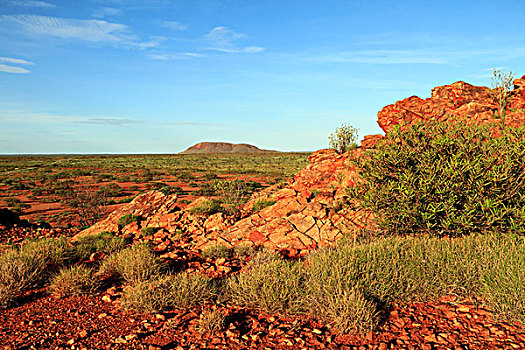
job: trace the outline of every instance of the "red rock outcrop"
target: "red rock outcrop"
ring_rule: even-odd
[[[361,148],[340,155],[331,150],[320,150],[309,156],[310,164],[294,176],[293,180],[285,186],[275,185],[256,194],[243,210],[240,216],[228,217],[221,213],[215,214],[208,217],[192,214],[190,209],[205,199],[199,199],[182,211],[176,205],[176,196],[166,196],[159,192],[153,191],[143,194],[105,219],[79,234],[90,234],[108,230],[156,244],[156,250],[168,256],[176,256],[177,249],[204,249],[208,246],[216,244],[235,246],[240,244],[261,245],[274,250],[286,250],[293,255],[305,250],[333,243],[343,235],[372,227],[370,213],[356,211],[341,203],[346,202],[345,189],[353,185],[357,170],[348,159],[352,157],[359,157],[365,148],[373,148],[383,136],[373,135],[364,137]],[[431,98],[423,99],[413,96],[385,107],[378,114],[378,123],[386,133],[395,125],[430,119],[446,120],[451,117],[463,118],[472,122],[483,123],[497,120],[499,106],[492,97],[490,88],[474,86],[461,81],[452,84],[433,88]],[[525,76],[514,81],[515,89],[510,92],[505,121],[507,125],[523,125],[525,121]],[[122,227],[118,225],[119,218],[127,213],[139,216],[139,220]],[[262,199],[270,200],[275,203],[255,213],[251,210],[255,202]],[[142,228],[151,228],[154,234],[145,237]]]
[[[95,234],[105,231],[116,232],[120,230],[118,223],[119,219],[123,216],[129,214],[135,215],[139,217],[139,223],[134,222],[121,229],[133,231],[132,227],[139,231],[141,227],[146,227],[152,221],[159,220],[167,224],[173,218],[177,217],[176,211],[181,210],[176,206],[177,196],[175,195],[167,196],[158,191],[150,191],[136,197],[129,203],[111,213],[108,217],[103,220],[98,222],[80,233],[76,236]]]
[[[413,96],[384,107],[378,114],[378,125],[387,133],[397,124],[410,124],[420,120],[434,119],[439,120],[446,120],[453,117],[479,124],[498,121],[499,117],[499,105],[492,95],[490,88],[476,86],[460,81],[450,85],[440,86],[432,89],[431,98],[423,99]],[[506,109],[506,124],[516,126],[525,124],[525,75],[520,79],[514,80],[514,90],[510,92],[509,103]]]
[[[198,199],[184,210],[180,210],[176,205],[177,195],[167,196],[157,191],[151,191],[138,196],[134,200],[91,227],[81,232],[79,236],[108,231],[156,243],[156,251],[168,253],[182,244],[197,249],[204,249],[208,246],[218,244],[233,246],[241,244],[262,245],[275,250],[293,250],[297,253],[302,250],[332,243],[344,234],[363,226],[368,216],[350,210],[340,205],[345,196],[344,188],[352,183],[352,178],[355,174],[353,167],[348,165],[348,159],[351,154],[359,154],[359,150],[340,155],[331,150],[323,150],[313,153],[309,158],[311,164],[294,176],[294,180],[284,187],[274,186],[267,189],[258,194],[245,206],[241,220],[218,213],[207,217],[191,213],[191,208],[205,199]],[[256,213],[251,212],[252,204],[261,199],[271,199],[276,203]],[[118,220],[125,214],[135,214],[139,219],[120,228]],[[142,229],[147,227],[153,229],[154,235],[144,237]]]
[[[349,157],[361,151],[356,150],[340,155],[331,150],[321,150],[312,154],[309,158],[311,164],[297,174],[289,185],[282,189],[272,188],[266,190],[261,193],[248,204],[248,208],[256,201],[260,199],[270,199],[277,203],[239,221],[221,235],[220,242],[224,244],[236,245],[242,242],[265,246],[275,250],[289,250],[298,251],[333,243],[343,235],[364,227],[369,215],[365,213],[355,212],[340,205],[345,195],[345,188],[353,183],[352,178],[355,174],[355,168],[347,162]]]

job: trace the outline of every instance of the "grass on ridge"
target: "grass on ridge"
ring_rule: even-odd
[[[229,285],[232,301],[239,305],[270,312],[307,313],[326,322],[334,324],[340,331],[347,332],[353,330],[364,332],[377,327],[379,320],[378,313],[381,307],[395,300],[403,302],[431,300],[450,293],[482,297],[491,308],[513,320],[525,322],[525,240],[521,237],[492,235],[461,237],[453,240],[421,237],[413,238],[382,238],[375,241],[355,244],[348,242],[341,244],[337,248],[323,249],[310,255],[306,261],[293,263],[276,260],[270,260],[247,270],[229,280]]]

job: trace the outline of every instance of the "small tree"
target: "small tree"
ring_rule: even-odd
[[[493,73],[492,82],[492,86],[491,95],[494,100],[498,105],[499,109],[499,113],[502,117],[505,115],[506,108],[509,102],[510,98],[510,94],[513,89],[513,83],[514,77],[511,70],[507,75],[500,70],[494,69]]]
[[[79,226],[84,227],[91,226],[103,217],[106,212],[105,206],[108,204],[109,200],[105,187],[102,187],[97,191],[87,188],[79,188],[77,189],[71,188],[66,203],[77,210],[79,221]]]
[[[227,214],[234,214],[239,211],[239,208],[245,203],[248,192],[247,183],[242,180],[236,179],[234,180],[224,180],[218,181],[215,185],[215,189],[219,199],[225,206]]]
[[[330,148],[341,154],[346,152],[357,147],[357,142],[358,133],[357,129],[352,126],[348,124],[343,124],[337,128],[335,132],[329,136],[329,144]]]

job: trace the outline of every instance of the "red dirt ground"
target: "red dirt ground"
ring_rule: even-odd
[[[45,290],[36,290],[24,297],[20,306],[0,311],[0,342],[4,349],[227,349],[456,349],[525,349],[525,331],[523,326],[495,320],[489,312],[472,299],[459,300],[452,296],[445,297],[437,301],[425,303],[412,303],[404,306],[394,305],[380,330],[363,335],[340,335],[334,330],[306,317],[293,317],[256,313],[233,307],[207,305],[189,310],[174,310],[162,314],[150,315],[122,310],[118,305],[118,298],[110,297],[105,293],[88,296],[57,299],[46,295]],[[217,308],[226,317],[225,328],[214,335],[198,331],[196,327],[203,309]]]

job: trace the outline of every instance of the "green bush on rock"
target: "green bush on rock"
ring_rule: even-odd
[[[354,161],[360,168],[360,181],[356,187],[349,190],[350,195],[363,207],[373,212],[379,226],[386,231],[393,233],[424,231],[439,234],[457,235],[490,229],[500,231],[524,231],[525,224],[525,128],[505,127],[501,124],[478,126],[456,121],[441,122],[429,121],[402,128],[396,127],[374,150],[370,150],[362,157]]]

